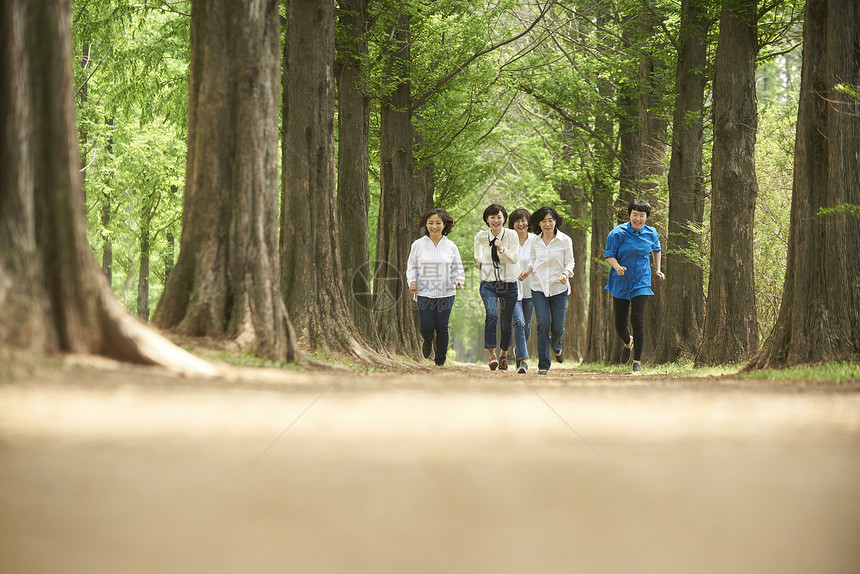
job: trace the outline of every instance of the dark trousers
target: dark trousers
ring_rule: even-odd
[[[450,315],[453,307],[455,297],[431,298],[418,296],[419,329],[422,337],[425,341],[432,341],[435,335],[435,354],[434,358],[436,365],[444,365],[447,354],[449,339],[449,333],[448,328]]]
[[[512,318],[518,295],[518,290],[516,282],[496,282],[480,281],[480,293],[485,309],[485,326],[484,335],[485,349],[495,349],[497,345],[497,325],[501,331],[499,347],[506,352],[510,346],[512,337]]]
[[[632,325],[633,335],[633,357],[635,361],[640,361],[644,342],[644,319],[647,300],[648,295],[640,295],[631,300],[623,299],[613,298],[614,315],[616,332],[626,346],[630,340],[630,333],[628,329],[628,313]]]

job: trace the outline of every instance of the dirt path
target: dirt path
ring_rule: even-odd
[[[77,367],[45,369],[0,383],[0,572],[5,574],[265,573],[691,573],[860,573],[860,385],[769,384],[715,379],[668,379],[595,376],[557,368],[548,377],[501,375],[466,367],[407,374],[258,373],[216,380],[171,379],[151,370]]]

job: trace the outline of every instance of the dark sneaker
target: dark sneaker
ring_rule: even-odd
[[[631,335],[630,340],[630,347],[623,346],[620,359],[621,364],[626,364],[629,362],[632,352],[633,341],[633,337]]]
[[[489,366],[490,370],[494,371],[498,367],[499,363],[496,356],[492,355],[489,360]]]
[[[523,374],[527,373],[528,368],[528,364],[525,360],[521,360],[517,368],[517,373],[519,374]]]
[[[548,372],[548,370],[546,369],[541,369],[538,371],[538,375],[546,375]]]
[[[425,359],[430,359],[432,354],[432,349],[433,343],[432,339],[428,339],[423,341],[422,352]]]
[[[563,355],[563,349],[556,354],[555,355],[556,361],[559,363],[563,363],[564,358]]]
[[[632,373],[634,374],[641,373],[642,369],[641,364],[639,363],[633,363],[632,368]]]
[[[507,358],[508,357],[504,356],[499,357],[498,371],[503,372],[507,372],[508,370],[508,363]]]

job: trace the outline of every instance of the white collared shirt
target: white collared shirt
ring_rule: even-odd
[[[431,298],[441,298],[455,295],[457,281],[464,285],[465,279],[465,274],[458,248],[454,242],[443,236],[435,246],[430,237],[425,235],[412,243],[407,265],[406,277],[408,283],[417,282],[419,296]]]
[[[527,267],[531,267],[533,271],[531,289],[542,293],[547,296],[552,296],[562,293],[570,293],[570,279],[563,284],[559,280],[562,274],[567,270],[572,276],[575,265],[571,238],[559,230],[556,236],[546,245],[540,235],[536,235],[529,245],[527,252]]]
[[[519,242],[517,233],[513,229],[502,228],[501,233],[496,237],[502,245],[502,250],[498,252],[499,261],[498,268],[495,267],[492,258],[492,250],[489,244],[489,239],[492,233],[490,229],[481,230],[476,235],[474,241],[474,259],[481,262],[481,280],[493,282],[498,281],[511,283],[517,281],[519,253]]]
[[[519,259],[518,266],[520,274],[528,268],[528,260],[529,244],[534,240],[536,236],[532,234],[528,234],[525,242],[519,247]],[[531,288],[533,276],[531,274],[522,281],[518,281],[518,300],[528,299],[532,297]]]

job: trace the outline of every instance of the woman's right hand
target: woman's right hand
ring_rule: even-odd
[[[409,286],[409,295],[410,299],[414,299],[417,295],[418,289],[417,282],[412,282]]]
[[[481,270],[482,266],[482,262],[481,261],[477,261],[475,267],[476,269]]]
[[[620,266],[616,269],[617,276],[623,276],[626,270],[626,267]]]

